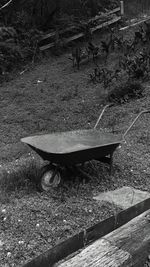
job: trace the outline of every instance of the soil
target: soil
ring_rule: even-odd
[[[127,135],[126,140],[114,153],[113,176],[109,176],[109,170],[107,165],[96,162],[93,163],[95,167],[91,167],[89,162],[85,167],[92,176],[94,178],[87,183],[76,180],[68,179],[58,189],[53,189],[48,193],[39,193],[32,182],[26,180],[26,187],[24,184],[8,194],[7,190],[1,193],[0,222],[0,258],[1,266],[20,266],[60,242],[93,224],[108,217],[112,214],[117,213],[119,209],[107,203],[99,203],[91,198],[99,192],[116,189],[122,186],[129,186],[149,192],[150,188],[149,178],[150,174],[150,126],[149,122],[150,118],[150,114],[144,114],[137,122]],[[41,132],[47,133],[67,131],[77,129],[84,129],[93,128],[95,124],[103,105],[104,97],[106,93],[102,85],[90,83],[89,75],[95,66],[91,60],[82,64],[79,71],[73,69],[71,61],[68,58],[69,56],[68,51],[59,56],[55,56],[49,55],[39,63],[31,70],[27,71],[22,74],[18,73],[17,78],[0,86],[0,105],[1,115],[0,120],[1,124],[0,137],[1,161],[1,178],[6,171],[8,176],[17,166],[26,166],[27,162],[38,162],[43,163],[35,153],[25,145],[20,142],[20,138]],[[138,113],[142,110],[150,108],[150,94],[149,90],[150,86],[148,82],[144,83],[145,91],[145,96],[140,99],[136,99],[121,105],[116,105],[110,108],[108,108],[99,126],[102,131],[115,131],[116,134],[123,134]],[[114,68],[118,63],[118,52],[110,55],[107,62],[108,68]],[[99,64],[105,65],[103,55],[99,60]],[[100,40],[100,36],[96,35],[95,43],[99,44]],[[133,35],[133,31],[129,34]]]

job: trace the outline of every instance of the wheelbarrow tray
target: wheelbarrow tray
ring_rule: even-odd
[[[112,155],[115,150],[123,140],[121,136],[110,133],[103,132],[99,130],[93,129],[88,130],[78,130],[58,133],[46,134],[40,134],[20,139],[22,142],[27,144],[34,150],[44,159],[56,164],[65,165],[70,165],[81,163],[95,159],[96,160],[100,160],[107,157],[107,156]]]

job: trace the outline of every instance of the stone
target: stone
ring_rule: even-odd
[[[112,203],[117,206],[123,209],[126,209],[139,203],[140,202],[144,201],[145,199],[150,198],[150,193],[146,191],[143,191],[135,189],[131,187],[124,186],[124,187],[111,191],[104,192],[97,195],[98,196],[93,197],[93,199],[101,202],[103,201],[107,202]]]

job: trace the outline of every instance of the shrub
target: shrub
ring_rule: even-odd
[[[0,74],[2,74],[6,71],[10,70],[13,66],[13,63],[17,62],[18,59],[22,58],[22,54],[17,43],[17,33],[13,27],[6,27],[2,26],[4,27],[0,27]]]
[[[16,66],[22,62],[26,61],[28,59],[32,59],[35,54],[35,50],[37,45],[37,41],[38,41],[42,34],[41,32],[35,29],[31,29],[27,31],[21,28],[16,30],[12,27],[8,27],[2,26],[4,27],[0,27],[0,74],[3,74],[10,71],[14,68],[14,63]]]
[[[108,99],[110,102],[123,103],[129,101],[131,99],[135,98],[139,98],[143,96],[143,91],[144,89],[141,83],[137,82],[132,82],[128,81],[128,82],[118,85],[111,90],[108,94]]]

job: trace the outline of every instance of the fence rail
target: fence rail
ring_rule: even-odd
[[[53,47],[56,45],[56,39],[59,38],[61,39],[57,40],[63,45],[78,39],[83,37],[85,35],[84,32],[79,31],[76,26],[72,26],[72,27],[67,28],[58,32],[52,32],[48,33],[40,40],[39,45],[40,50],[43,51]],[[95,27],[91,28],[91,31],[94,32],[107,26],[113,24],[117,22],[121,19],[120,12],[120,7],[118,7],[108,12],[103,15],[97,16],[89,20],[88,22],[96,22],[97,24]],[[69,37],[66,38],[65,35],[68,34],[69,32]],[[75,30],[77,30],[77,32],[75,35]]]

